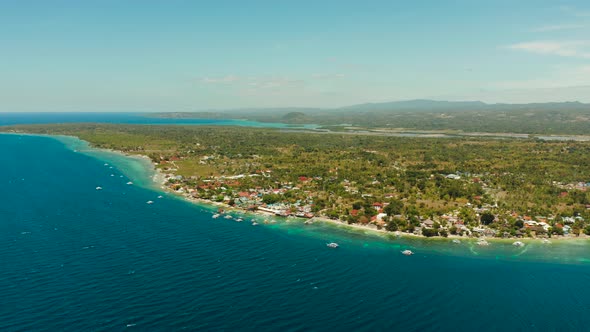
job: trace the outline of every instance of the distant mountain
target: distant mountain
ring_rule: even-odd
[[[489,105],[480,101],[441,101],[421,99],[416,100],[400,101],[377,103],[367,103],[348,106],[337,109],[348,111],[352,110],[359,111],[389,111],[424,110],[455,110],[482,109],[488,107]]]

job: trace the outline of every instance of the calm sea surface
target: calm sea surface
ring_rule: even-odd
[[[32,113],[4,113],[0,112],[0,126],[7,125],[32,124],[71,123],[107,123],[130,124],[146,124],[169,125],[212,125],[235,126],[260,127],[273,128],[292,128],[292,125],[281,123],[271,123],[242,120],[224,119],[185,119],[161,118],[144,116],[144,114],[138,113],[74,113],[70,112],[58,113],[46,112]],[[301,128],[312,129],[317,127],[317,125],[297,125],[294,127]]]
[[[368,331],[401,330],[406,331],[587,330],[590,323],[590,244],[585,241],[545,245],[537,241],[528,242],[524,248],[515,248],[508,242],[494,242],[488,247],[479,247],[468,241],[456,245],[447,240],[433,241],[388,238],[324,224],[304,225],[301,221],[280,219],[275,223],[252,226],[247,215],[244,222],[211,218],[213,208],[191,204],[153,188],[150,169],[144,160],[89,149],[84,143],[74,139],[19,135],[0,135],[0,331],[166,331],[173,330],[308,331],[313,330]],[[340,243],[340,249],[329,249],[325,244],[332,241]],[[407,247],[417,253],[409,257],[399,254]]]

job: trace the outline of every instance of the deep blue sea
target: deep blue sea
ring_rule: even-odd
[[[391,238],[326,224],[305,225],[298,220],[278,219],[276,223],[253,226],[247,222],[211,218],[214,208],[196,205],[160,191],[151,182],[149,165],[143,160],[91,149],[76,139],[0,134],[0,331],[173,331],[177,330],[280,331],[557,331],[585,331],[590,325],[590,244],[586,241],[546,244],[532,240],[523,248],[516,248],[508,242],[494,242],[488,247],[479,247],[467,241],[455,246],[449,240],[433,241]],[[399,252],[408,247],[417,253],[413,256],[404,256]],[[340,248],[332,249],[325,246],[330,241],[339,242]]]

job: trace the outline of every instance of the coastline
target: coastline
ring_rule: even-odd
[[[186,193],[182,193],[172,190],[165,185],[169,178],[173,177],[175,173],[164,173],[148,156],[136,153],[130,153],[123,151],[96,147],[91,143],[76,136],[20,133],[12,133],[8,132],[3,134],[37,136],[55,139],[61,142],[69,149],[75,152],[80,152],[95,158],[101,159],[108,155],[115,156],[136,162],[136,164],[141,165],[143,172],[142,176],[135,176],[127,175],[135,180],[142,178],[139,184],[148,188],[157,190],[163,193],[170,194],[187,202],[212,211],[220,208],[225,212],[244,213],[259,217],[287,218],[267,212],[258,210],[252,211],[234,207],[224,203],[207,200],[190,196]],[[489,242],[505,243],[519,241],[527,243],[538,242],[545,238],[510,237],[508,238],[463,236],[449,234],[447,237],[437,236],[428,237],[421,234],[408,233],[399,231],[391,232],[371,225],[351,224],[339,219],[331,219],[324,216],[315,216],[309,219],[291,216],[290,219],[306,222],[328,224],[339,228],[361,232],[368,232],[374,235],[398,238],[434,241],[455,240],[475,242],[479,239],[484,239]],[[552,242],[590,242],[590,236],[555,236],[548,239]]]

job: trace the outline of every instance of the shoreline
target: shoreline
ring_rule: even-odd
[[[260,217],[264,217],[287,218],[272,213],[258,210],[248,210],[231,206],[222,202],[217,202],[191,196],[187,193],[182,193],[172,190],[165,185],[169,177],[173,177],[175,173],[166,173],[157,167],[156,163],[147,156],[139,153],[130,153],[114,149],[95,147],[92,143],[71,135],[32,134],[28,133],[5,132],[0,134],[22,135],[46,137],[55,139],[65,144],[65,146],[75,152],[79,152],[75,147],[64,143],[64,139],[71,140],[82,143],[91,151],[107,153],[116,155],[120,157],[130,158],[140,162],[151,182],[146,184],[148,188],[159,190],[163,193],[170,194],[185,201],[208,209],[213,208],[222,208],[224,213],[231,212],[238,212],[251,214]],[[590,236],[557,236],[548,238],[512,237],[503,238],[480,236],[482,237],[470,236],[448,235],[447,237],[439,236],[428,237],[421,234],[408,233],[399,231],[391,232],[383,228],[380,229],[375,226],[356,224],[351,224],[339,219],[331,219],[324,216],[315,216],[309,219],[300,217],[290,216],[290,218],[303,222],[307,221],[329,224],[341,228],[345,228],[382,235],[399,238],[427,240],[430,241],[439,241],[448,239],[450,241],[455,239],[468,241],[469,240],[476,241],[479,239],[484,239],[489,242],[513,242],[517,241],[526,242],[540,241],[546,239],[552,242],[580,242],[590,240]]]

